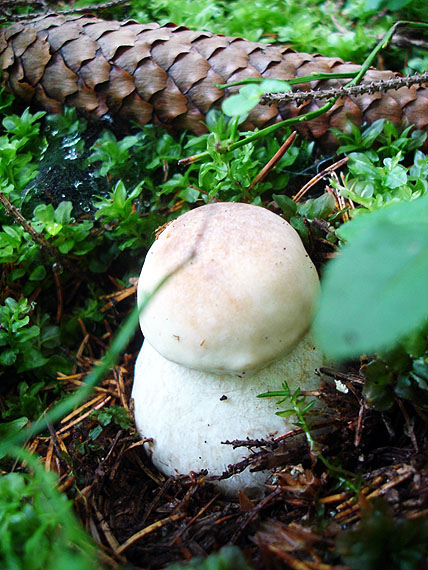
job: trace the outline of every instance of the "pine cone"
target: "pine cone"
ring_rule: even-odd
[[[344,62],[340,59],[295,52],[287,46],[269,45],[168,24],[104,21],[91,16],[47,15],[25,23],[16,23],[0,32],[0,67],[3,71],[2,81],[9,90],[24,101],[56,113],[62,111],[64,105],[75,107],[88,118],[110,117],[120,129],[134,121],[143,124],[153,121],[174,130],[188,129],[196,134],[205,132],[204,117],[208,110],[238,88],[219,89],[215,84],[228,83],[250,77],[288,79],[313,73],[356,72],[360,66]],[[366,94],[339,99],[329,112],[297,127],[301,134],[326,146],[335,146],[335,139],[329,131],[332,126],[344,129],[349,120],[359,125],[384,117],[395,123],[403,122],[416,125],[418,129],[428,130],[428,88],[414,85],[385,93]],[[277,121],[315,110],[323,103],[308,101],[300,105],[293,103],[268,106],[258,105],[250,114],[243,128],[262,127]],[[322,80],[300,85],[299,89],[339,87],[345,80]],[[369,70],[363,80],[369,82],[398,76],[394,72]]]

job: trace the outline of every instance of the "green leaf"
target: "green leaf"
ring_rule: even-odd
[[[20,319],[16,319],[15,322],[13,322],[11,326],[11,330],[13,333],[17,333],[17,331],[21,328],[26,326],[29,322],[29,317],[28,315]]]
[[[384,129],[385,119],[380,119],[376,121],[365,130],[362,136],[362,139],[364,148],[370,148],[373,144],[376,139],[381,133]]]
[[[14,281],[22,277],[26,273],[24,268],[20,267],[14,268],[11,272],[9,277],[11,281]]]
[[[28,417],[21,417],[11,421],[0,424],[0,437],[2,438],[17,432],[24,428],[28,422]]]
[[[34,268],[29,277],[29,280],[35,281],[39,281],[43,280],[46,276],[46,270],[44,266],[42,265],[38,265],[38,266]]]
[[[428,315],[428,218],[421,221],[418,217],[408,220],[408,209],[415,210],[418,204],[421,213],[428,207],[428,196],[410,203],[401,203],[362,217],[365,227],[354,235],[349,245],[344,247],[340,256],[332,261],[326,268],[320,301],[314,325],[314,330],[321,347],[329,357],[340,359],[358,356],[363,353],[371,353],[394,346],[403,336],[410,333],[424,322]]]
[[[273,198],[278,205],[281,209],[284,215],[289,219],[297,213],[297,204],[289,196],[283,195],[273,194]]]
[[[296,411],[293,409],[286,409],[288,410],[284,410],[276,412],[276,415],[280,417],[289,417],[296,414]]]
[[[54,348],[60,345],[61,343],[60,328],[56,325],[48,325],[41,330],[40,336],[40,340],[45,348]]]
[[[16,349],[9,348],[0,353],[0,364],[4,366],[9,366],[13,365],[16,361],[18,352]]]
[[[188,187],[179,192],[178,196],[182,199],[190,203],[194,203],[198,200],[200,193],[199,191],[194,188]]]
[[[379,178],[379,173],[377,168],[366,154],[357,152],[349,155],[350,159],[348,165],[350,170],[356,174],[362,176],[368,176],[370,180]]]
[[[255,85],[248,85],[246,92],[242,87],[240,94],[232,95],[223,101],[222,105],[222,109],[225,114],[231,117],[244,115],[248,113],[258,104],[261,94],[262,94],[259,87]]]
[[[394,189],[404,185],[407,183],[407,173],[406,168],[400,165],[394,165],[392,159],[388,158],[384,161],[385,166],[390,169],[387,173],[384,183],[388,188]]]
[[[27,417],[21,417],[11,421],[0,424],[0,438],[4,440],[5,438],[10,437],[16,434],[21,430],[27,425],[29,421]],[[4,458],[6,454],[4,453],[0,453],[0,459]]]
[[[251,84],[245,85],[240,89],[238,94],[234,94],[225,99],[222,104],[222,109],[225,114],[232,117],[235,116],[242,116],[250,112],[258,103],[262,95],[269,92],[274,93],[289,91],[291,89],[288,83],[284,81],[272,79],[267,79],[258,84]]]
[[[280,80],[276,79],[267,79],[261,82],[260,87],[264,93],[279,93],[284,92],[291,91],[291,87],[287,81]]]
[[[18,373],[37,368],[44,366],[48,362],[48,358],[44,357],[39,351],[33,348],[29,348],[23,352],[20,357],[17,369]]]
[[[328,217],[333,211],[336,204],[334,196],[330,192],[326,192],[319,197],[312,199],[308,199],[298,205],[298,213],[308,219],[312,220],[315,218],[324,219]]]
[[[15,338],[20,344],[27,342],[27,341],[37,337],[40,333],[40,328],[36,325],[32,326],[19,331],[15,333]]]
[[[56,221],[63,226],[70,223],[72,220],[71,211],[72,213],[72,203],[69,201],[62,201],[58,206],[55,211],[54,216]]]

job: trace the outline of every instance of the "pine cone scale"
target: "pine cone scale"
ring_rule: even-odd
[[[269,45],[185,28],[174,24],[140,24],[132,20],[124,22],[104,21],[91,16],[71,16],[49,15],[24,23],[14,24],[0,32],[0,67],[3,71],[2,80],[8,89],[29,103],[33,102],[51,112],[60,112],[66,104],[74,106],[88,117],[100,118],[107,114],[119,124],[134,121],[144,124],[152,120],[177,130],[186,128],[198,134],[204,131],[204,115],[225,97],[236,91],[236,87],[220,90],[215,84],[235,81],[250,77],[289,79],[319,73],[358,71],[359,67],[336,58],[295,52],[286,46]],[[384,117],[395,123],[405,122],[414,124],[419,128],[428,129],[428,88],[413,86],[383,93],[367,93],[340,98],[330,112],[296,128],[303,134],[328,146],[337,144],[329,129],[333,126],[344,129],[349,119],[358,125]],[[270,123],[318,109],[324,102],[307,101],[301,104],[291,103],[267,106],[258,105],[250,114],[244,126],[248,128],[261,127]],[[347,81],[331,79],[299,85],[300,90],[338,88]],[[370,70],[363,81],[387,80],[398,75],[391,72]]]

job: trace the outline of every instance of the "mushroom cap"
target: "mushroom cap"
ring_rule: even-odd
[[[192,368],[220,373],[241,374],[261,367],[290,350],[309,329],[313,303],[319,288],[318,275],[297,233],[284,219],[262,207],[240,203],[215,203],[191,210],[167,225],[148,252],[140,276],[138,291],[139,303],[167,276],[176,271],[156,293],[141,316],[140,323],[144,336],[158,352],[168,359]]]
[[[193,370],[165,359],[145,340],[136,363],[133,390],[135,424],[141,436],[153,440],[143,444],[157,468],[168,476],[174,476],[207,470],[209,475],[221,475],[230,465],[240,461],[252,453],[246,446],[235,448],[224,441],[267,438],[285,433],[294,428],[295,416],[283,418],[276,415],[278,398],[256,398],[259,393],[281,389],[283,380],[287,380],[292,392],[299,386],[307,391],[319,387],[319,379],[313,371],[324,363],[321,353],[314,345],[308,333],[288,355],[240,381],[236,377]],[[263,491],[265,482],[271,475],[270,471],[251,472],[249,467],[242,472],[215,483],[225,494],[234,495],[239,489],[250,495],[260,495]]]

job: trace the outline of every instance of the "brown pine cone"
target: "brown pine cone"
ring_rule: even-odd
[[[75,107],[89,119],[110,116],[119,128],[133,121],[143,124],[153,121],[175,130],[188,129],[196,134],[205,132],[204,117],[208,110],[238,88],[220,89],[214,84],[229,83],[249,77],[288,79],[313,73],[356,72],[360,67],[338,59],[296,52],[286,46],[270,45],[190,29],[172,24],[140,24],[133,21],[106,21],[90,16],[47,15],[25,23],[15,23],[0,32],[0,67],[3,71],[2,81],[10,91],[23,100],[52,112],[61,112],[64,105]],[[328,129],[333,126],[344,129],[349,119],[358,125],[384,117],[395,123],[406,122],[424,130],[428,130],[428,88],[415,85],[385,92],[340,98],[331,110],[315,119],[296,128],[300,133],[325,145],[334,146],[335,141]],[[293,103],[268,106],[258,105],[249,115],[244,128],[262,127],[274,122],[318,109],[322,102],[308,101],[300,105]],[[299,89],[338,87],[347,81],[323,80],[300,85]],[[370,82],[397,76],[394,72],[369,70],[363,80]]]

